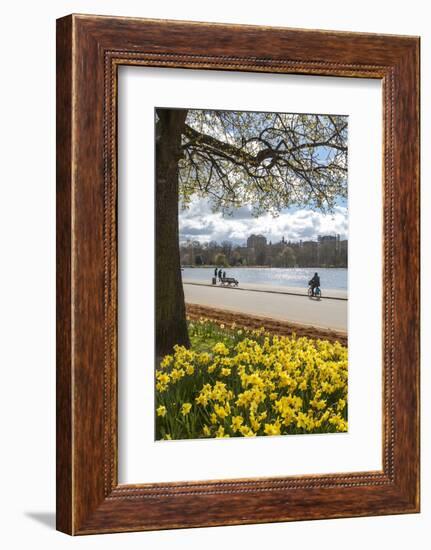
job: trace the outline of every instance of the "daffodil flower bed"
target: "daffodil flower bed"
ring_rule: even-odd
[[[233,326],[227,327],[205,319],[188,323],[192,349],[176,346],[172,355],[166,355],[156,370],[156,439],[187,439],[316,433],[347,432],[347,349],[337,342],[333,343],[323,340],[270,335],[263,329],[250,331]]]

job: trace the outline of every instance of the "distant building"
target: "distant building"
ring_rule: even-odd
[[[338,235],[319,235],[318,238],[318,242],[322,243],[329,242],[338,241],[340,240],[340,236]]]
[[[261,235],[255,235],[253,234],[247,238],[247,248],[256,250],[264,248],[267,244],[267,240],[265,236]]]
[[[325,245],[331,246],[336,248],[338,251],[340,247],[340,235],[338,234],[336,235],[319,235],[318,238],[318,242],[320,246]]]

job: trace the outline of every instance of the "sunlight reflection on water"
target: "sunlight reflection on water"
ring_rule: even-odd
[[[322,288],[326,288],[343,290],[347,290],[347,276],[348,270],[344,268],[251,268],[225,268],[227,277],[234,277],[242,283],[259,284],[266,284],[272,286],[286,286],[306,288],[308,282],[317,270],[320,277]],[[214,268],[207,268],[198,267],[194,268],[184,268],[182,274],[184,279],[210,282],[214,274]]]

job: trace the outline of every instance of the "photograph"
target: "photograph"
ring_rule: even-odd
[[[155,440],[168,440],[338,433],[348,431],[348,115],[333,113],[303,113],[162,108],[155,108],[155,413]]]

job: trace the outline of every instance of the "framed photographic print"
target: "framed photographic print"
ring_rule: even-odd
[[[419,512],[419,39],[414,37],[77,15],[70,15],[57,21],[57,529],[70,534],[82,534]]]

